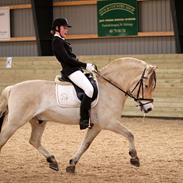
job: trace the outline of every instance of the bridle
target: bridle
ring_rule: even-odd
[[[144,98],[144,84],[143,80],[148,78],[146,77],[145,76],[146,68],[144,69],[139,81],[136,84],[134,88],[130,91],[131,90],[127,91],[126,91],[119,87],[117,83],[114,82],[102,75],[99,71],[95,72],[98,76],[102,78],[109,83],[124,93],[131,98],[133,98],[135,102],[138,102],[140,107],[144,107],[142,106],[146,105],[150,103],[153,103],[153,99],[148,98]],[[133,96],[135,95],[133,94],[135,90],[136,89],[138,88],[137,92],[137,96]],[[142,97],[140,97],[140,92],[142,93]],[[142,102],[143,101],[145,102]]]

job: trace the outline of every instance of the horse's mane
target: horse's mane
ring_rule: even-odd
[[[132,72],[138,69],[141,73],[143,72],[144,68],[149,69],[151,70],[152,66],[152,65],[147,64],[145,61],[141,60],[131,57],[122,57],[124,58],[119,58],[114,60],[105,66],[101,69],[101,73],[104,77],[105,76],[109,75],[115,71],[119,70],[122,73],[127,72],[125,71],[129,72],[130,67],[132,70]],[[154,69],[153,71],[149,77],[150,85],[154,85],[153,86],[154,89],[156,86],[156,73]]]
[[[128,65],[128,67],[132,66],[133,67],[144,67],[148,64],[147,63],[141,60],[131,57],[122,57],[124,58],[119,58],[114,60],[102,68],[101,71],[104,74],[108,74],[112,72],[114,72],[112,71],[120,67],[121,68],[123,69],[125,65]]]

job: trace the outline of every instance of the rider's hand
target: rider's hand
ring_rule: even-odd
[[[93,64],[89,63],[87,63],[86,70],[88,70],[90,72],[96,72],[97,70],[97,66]]]

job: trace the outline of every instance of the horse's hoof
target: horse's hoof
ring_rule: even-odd
[[[54,156],[52,155],[48,157],[47,158],[47,162],[49,163],[49,167],[54,170],[57,171],[59,171],[59,168],[56,160]]]
[[[140,162],[138,157],[134,158],[131,158],[130,161],[131,164],[137,167],[140,167]]]
[[[59,168],[57,163],[49,163],[49,168],[50,168],[56,171],[59,171]]]
[[[75,166],[69,166],[66,168],[66,172],[69,173],[75,173]]]

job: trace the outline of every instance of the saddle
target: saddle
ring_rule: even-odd
[[[58,75],[55,77],[56,89],[56,95],[58,104],[63,107],[78,107],[78,106],[82,100],[82,99],[85,94],[83,90],[76,85],[70,80],[68,78],[64,78],[63,76]],[[94,74],[86,73],[85,74],[87,78],[88,78],[92,85],[94,89],[94,91],[92,99],[92,107],[95,106],[98,100],[96,100],[98,97],[98,84],[96,78],[92,75]],[[72,91],[73,90],[75,91]]]

